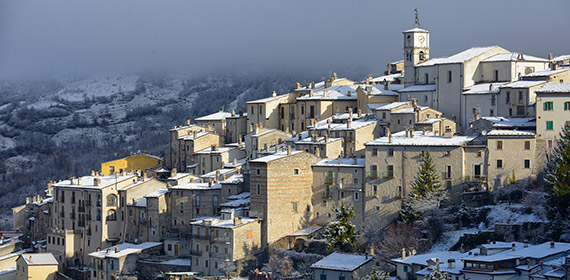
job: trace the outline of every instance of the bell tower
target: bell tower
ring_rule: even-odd
[[[417,83],[415,67],[416,65],[429,59],[429,38],[430,32],[421,28],[420,27],[418,12],[415,8],[415,27],[403,32],[404,38],[404,69],[405,85],[406,87]]]

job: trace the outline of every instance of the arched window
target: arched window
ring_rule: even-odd
[[[422,51],[420,51],[419,54],[419,60],[421,61],[425,60],[425,53]]]
[[[113,194],[111,194],[107,196],[107,204],[108,208],[110,206],[117,206],[117,196]]]
[[[111,209],[112,210],[108,210],[107,216],[107,220],[112,221],[116,221],[117,219],[116,215],[116,211]]]

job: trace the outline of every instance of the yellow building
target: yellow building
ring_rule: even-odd
[[[50,253],[43,253],[39,254],[22,254],[16,261],[17,265],[16,280],[39,279],[50,279],[48,280],[56,279],[58,268],[58,263],[54,256]]]
[[[119,173],[128,172],[134,172],[137,170],[144,170],[162,164],[162,158],[153,155],[142,153],[131,155],[130,156],[119,159],[101,163],[101,173],[106,176],[114,174],[115,172]]]

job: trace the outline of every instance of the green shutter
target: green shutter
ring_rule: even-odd
[[[547,121],[546,124],[546,129],[549,130],[553,130],[553,121]]]

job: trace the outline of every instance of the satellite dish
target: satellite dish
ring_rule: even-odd
[[[417,255],[415,254],[417,253],[415,249],[413,249],[412,252],[413,255]]]

